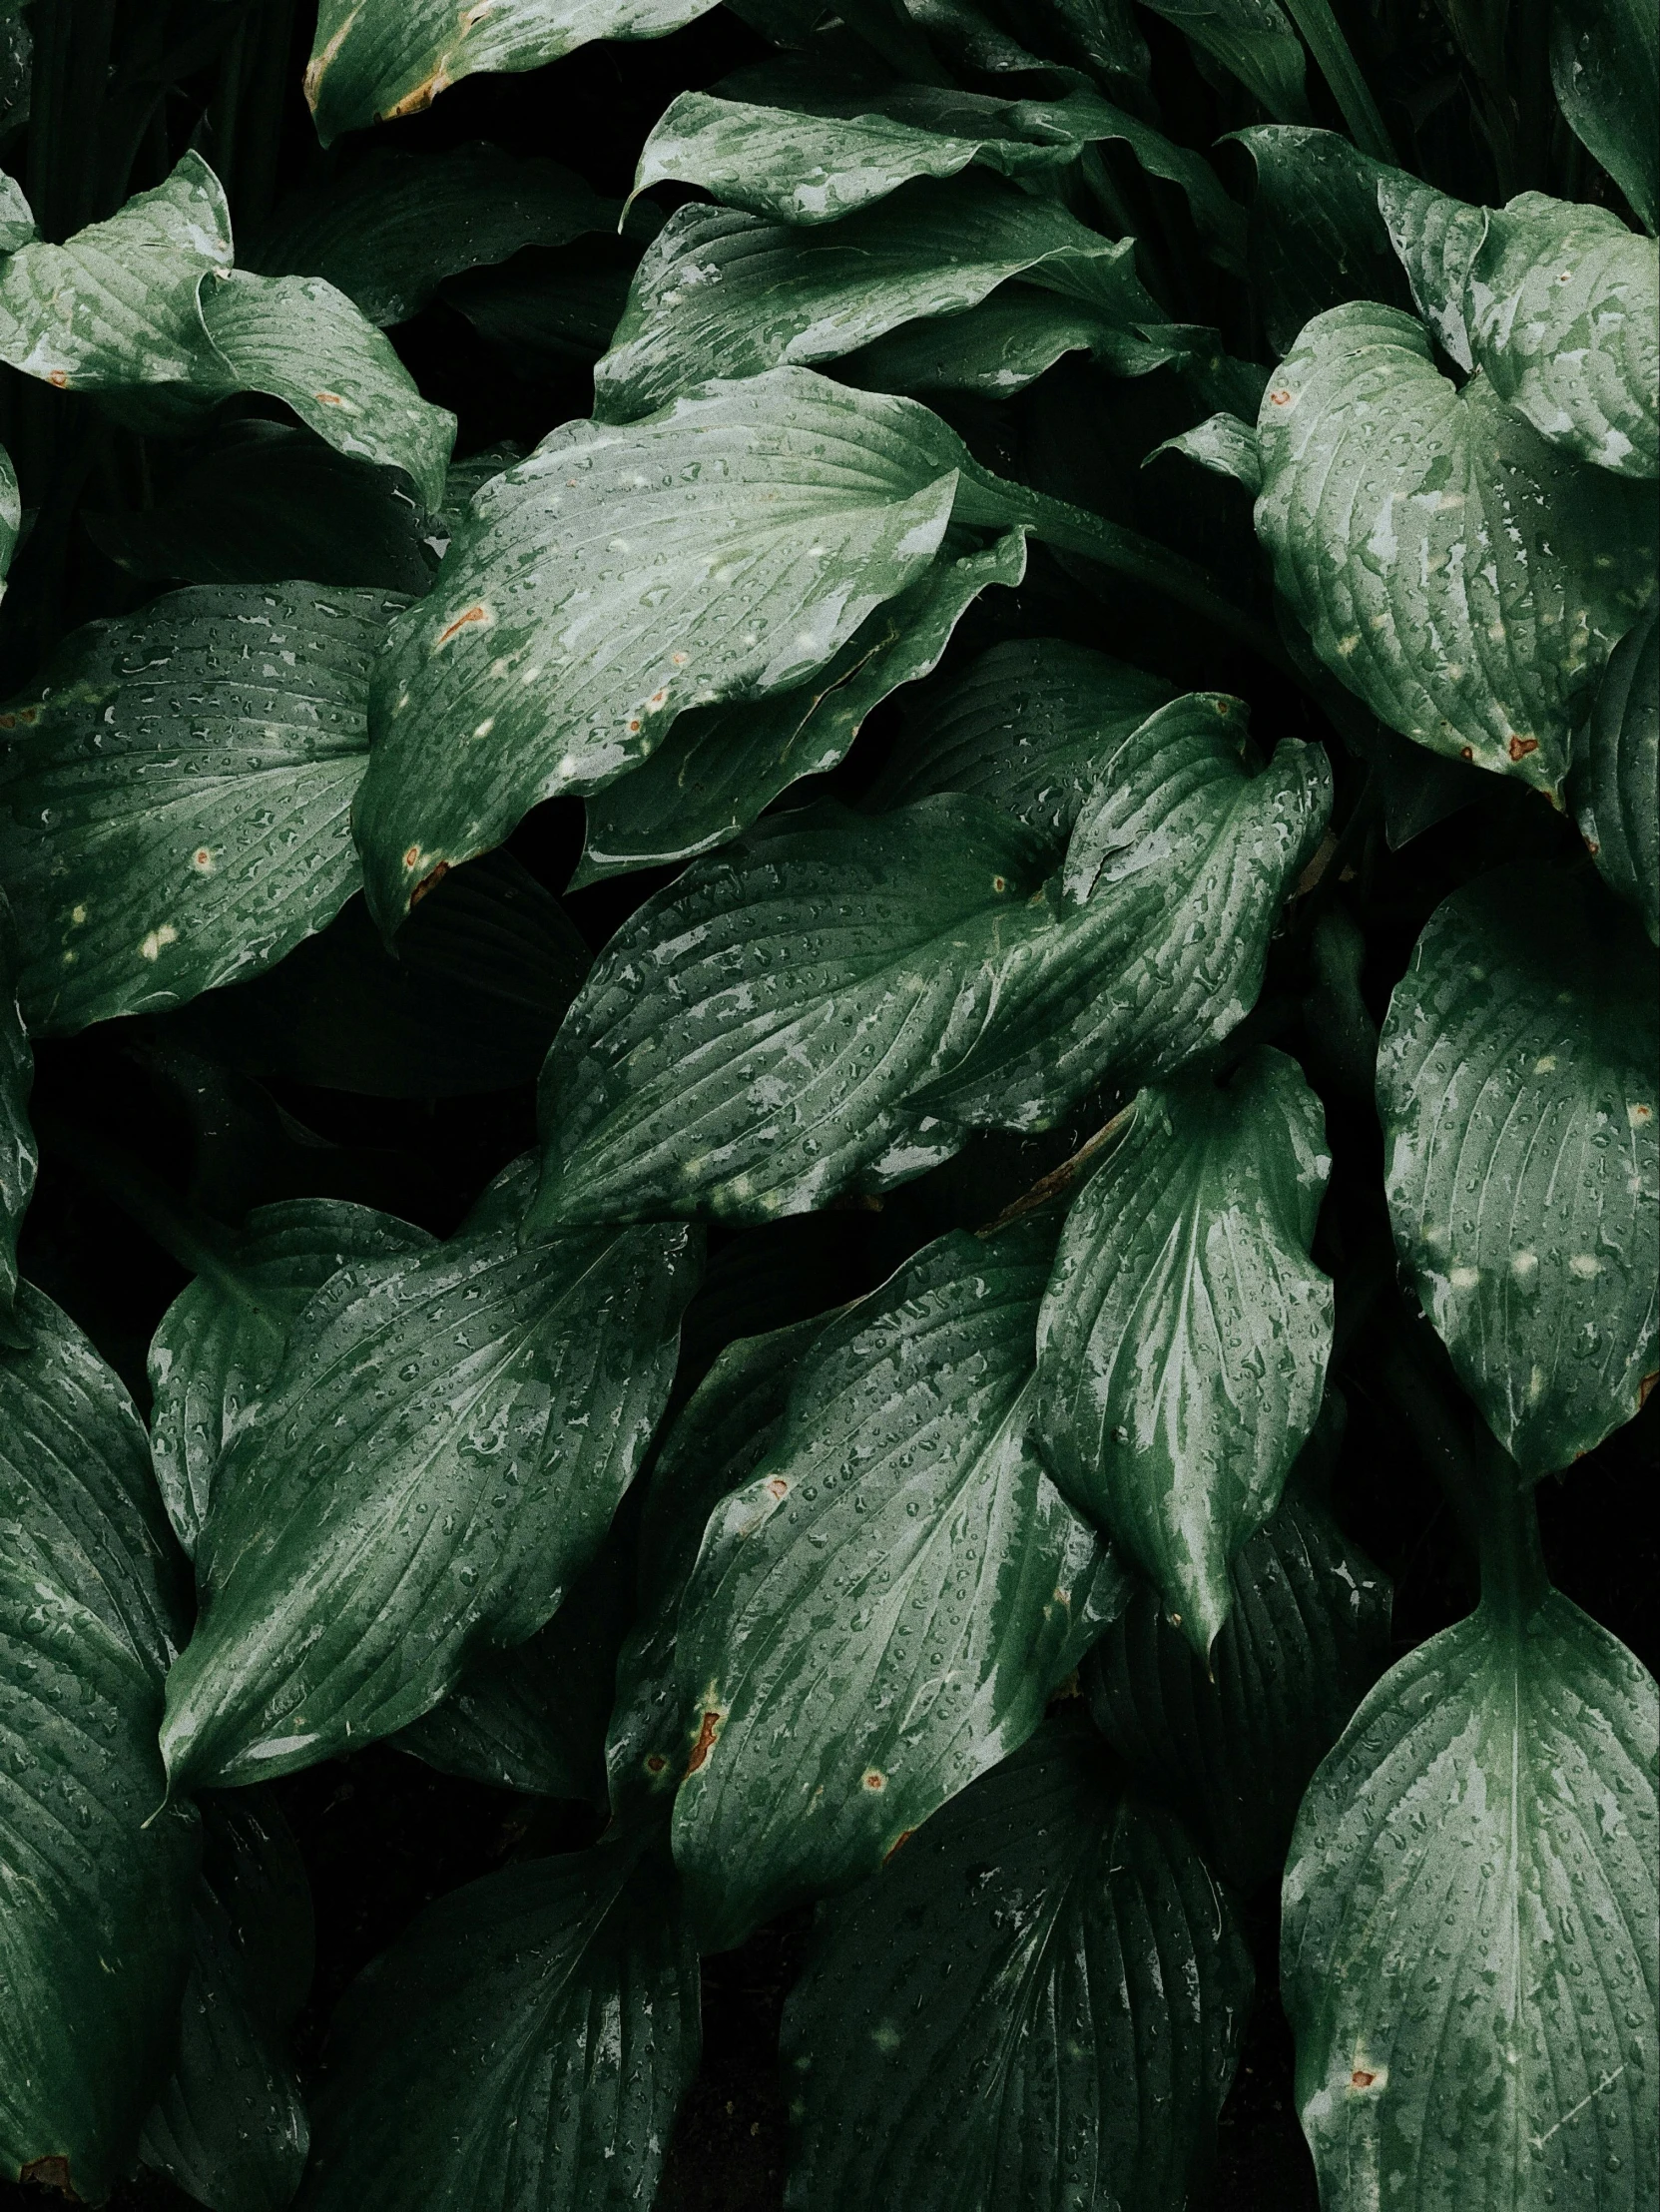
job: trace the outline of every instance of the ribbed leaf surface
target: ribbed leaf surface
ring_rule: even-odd
[[[1651,235],[1660,221],[1660,25],[1645,0],[1559,0],[1552,10],[1550,64],[1556,98],[1570,127],[1618,185]]]
[[[33,1191],[37,1166],[37,1149],[28,1114],[28,1100],[33,1078],[33,1054],[17,993],[18,958],[15,926],[5,892],[0,888],[0,1345],[22,1341],[11,1317],[17,1285],[17,1236]]]
[[[1583,765],[1577,777],[1578,824],[1605,880],[1641,914],[1651,940],[1660,943],[1660,618],[1652,611],[1611,654],[1585,734]]]

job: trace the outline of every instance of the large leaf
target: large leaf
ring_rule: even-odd
[[[4,890],[0,888],[0,1346],[20,1342],[11,1316],[17,1285],[17,1236],[33,1191],[38,1161],[37,1150],[28,1115],[28,1102],[33,1076],[33,1055],[17,994],[18,965],[15,928]]]
[[[914,585],[875,611],[811,685],[758,701],[694,710],[681,718],[648,760],[586,803],[586,842],[572,887],[630,868],[689,857],[736,837],[791,784],[839,765],[865,717],[891,692],[932,672],[967,607],[988,584],[1019,585],[1027,562],[1024,534],[1012,531],[986,549],[937,563]]]
[[[67,640],[36,685],[0,712],[0,870],[13,889],[23,941],[19,990],[32,1029],[63,1032],[121,1013],[166,1007],[274,961],[333,916],[358,881],[347,816],[364,767],[369,662],[399,601],[380,595],[290,586],[186,589],[133,615],[90,625]]]
[[[864,822],[830,806],[764,824],[645,903],[610,942],[555,1040],[542,1079],[543,1181],[529,1220],[533,1231],[580,1220],[702,1213],[754,1220],[821,1205],[842,1188],[877,1192],[952,1154],[972,1126],[1045,1127],[1105,1076],[1166,1073],[1228,1033],[1255,1000],[1274,916],[1323,830],[1331,786],[1324,754],[1287,742],[1266,769],[1247,759],[1239,704],[1199,694],[1159,712],[1113,750],[1113,773],[1075,829],[1064,872],[1045,881],[1056,846],[983,800],[946,795]]]
[[[22,522],[21,495],[14,467],[5,446],[0,446],[0,598],[4,595],[5,579],[18,543]]]
[[[948,182],[917,181],[880,204],[830,226],[805,229],[737,210],[688,205],[673,216],[643,257],[610,352],[595,366],[596,414],[613,422],[638,418],[708,377],[754,375],[782,363],[836,359],[916,316],[950,314],[973,305],[1014,276],[1078,299],[1133,332],[1168,319],[1135,276],[1135,242],[1109,240],[1079,222],[1057,203],[992,177],[975,175]]]
[[[1250,154],[1258,177],[1249,221],[1248,260],[1251,285],[1271,346],[1284,353],[1310,318],[1344,302],[1363,298],[1405,307],[1411,298],[1379,205],[1379,180],[1387,173],[1339,133],[1294,126],[1269,125],[1248,128],[1234,135]]]
[[[236,1431],[220,1461],[196,1559],[205,1608],[194,1639],[172,1672],[162,1741],[173,1785],[271,1778],[402,1727],[439,1702],[482,1648],[521,1643],[548,1619],[598,1546],[649,1439],[672,1379],[680,1311],[695,1282],[693,1240],[675,1227],[581,1233],[520,1253],[516,1219],[526,1179],[516,1163],[454,1239],[430,1252],[347,1264],[302,1311],[255,1416]]]
[[[1634,921],[1589,875],[1558,877],[1523,862],[1457,891],[1433,913],[1393,994],[1379,1053],[1378,1092],[1386,1145],[1385,1181],[1397,1248],[1460,1377],[1505,1448],[1529,1476],[1564,1467],[1637,1411],[1655,1374],[1660,1180],[1660,969]]]
[[[595,234],[559,250],[527,250],[505,265],[476,270],[446,280],[439,297],[469,321],[480,337],[497,350],[502,364],[514,378],[528,382],[564,377],[572,367],[590,366],[607,348],[625,307],[640,247],[629,239]]]
[[[151,1343],[148,1365],[153,1393],[151,1439],[158,1483],[179,1543],[192,1556],[210,1505],[214,1472],[230,1437],[255,1413],[261,1395],[277,1372],[290,1327],[314,1292],[346,1262],[423,1251],[435,1241],[427,1233],[389,1215],[334,1199],[298,1199],[257,1208],[230,1250],[190,1283],[163,1315]]]
[[[525,246],[558,247],[585,233],[614,230],[620,211],[572,171],[546,159],[519,160],[489,145],[471,143],[427,158],[378,148],[338,183],[291,196],[263,231],[249,265],[267,275],[294,274],[322,277],[354,300],[368,320],[381,326],[402,321],[424,306],[443,279],[460,272],[505,261]]]
[[[755,1474],[718,1509],[681,1607],[676,1670],[691,1754],[674,1809],[674,1849],[703,1947],[729,1948],[776,1912],[873,1873],[909,1832],[1033,1731],[1051,1694],[1127,1594],[1123,1571],[1048,1482],[1031,1440],[1033,1330],[1053,1251],[1053,1224],[1038,1220],[981,1240],[957,1231],[922,1251],[883,1287],[828,1326],[804,1358],[776,1438]]]
[[[1642,913],[1650,939],[1660,944],[1660,618],[1652,611],[1611,654],[1585,734],[1583,767],[1577,779],[1578,822],[1604,879]]]
[[[1660,221],[1660,26],[1646,0],[1556,0],[1552,10],[1550,68],[1557,99],[1571,128],[1624,192],[1634,211],[1652,234]]]
[[[1548,1586],[1514,1501],[1492,1502],[1478,1611],[1407,1654],[1373,1691],[1316,1777],[1300,1817],[1285,1882],[1281,1989],[1298,2038],[1297,2100],[1331,2212],[1389,2204],[1408,2212],[1461,2212],[1469,2205],[1621,2212],[1652,2201],[1657,2187],[1655,1908],[1657,1702],[1653,1680],[1624,1647]]]
[[[1216,2118],[1235,2070],[1252,1993],[1252,1967],[1228,1902],[1174,1818],[1125,1794],[1107,1753],[1086,1725],[1055,1723],[937,1815],[894,1861],[827,1917],[784,2015],[784,2056],[794,2140],[786,2203],[798,2212],[860,2212],[875,2204],[917,2212],[1048,2212],[1056,2206],[1182,2206],[1210,2162]]]
[[[1421,324],[1389,308],[1355,302],[1315,318],[1271,380],[1258,421],[1265,475],[1255,519],[1284,598],[1308,631],[1320,660],[1389,726],[1431,750],[1519,777],[1557,800],[1569,762],[1571,729],[1586,709],[1608,651],[1654,596],[1656,504],[1647,487],[1574,462],[1501,402],[1481,373],[1457,389],[1434,366]]]
[[[130,2165],[142,2120],[170,2067],[189,1955],[189,1912],[198,1845],[195,1810],[161,1806],[166,1785],[155,1739],[165,1667],[185,1619],[183,1579],[151,1474],[144,1430],[122,1386],[64,1315],[29,1285],[20,1286],[17,1309],[32,1349],[0,1356],[0,2176],[28,2171],[101,2202]]]
[[[966,311],[934,316],[921,316],[864,345],[838,362],[837,377],[867,389],[912,393],[967,391],[1001,399],[1023,389],[1069,352],[1086,352],[1112,374],[1140,375],[1160,366],[1189,363],[1195,331],[1185,326],[1158,324],[1156,337],[1148,338],[1121,313],[1012,280]]]
[[[1299,124],[1307,114],[1303,45],[1278,0],[1143,0],[1152,11],[1179,27],[1194,44],[1233,74],[1280,123]]]
[[[524,71],[538,68],[593,40],[653,38],[665,34],[706,13],[716,0],[494,0],[494,4],[456,9],[452,0],[322,0],[303,88],[321,141],[326,146],[343,131],[416,113],[456,82],[478,71]]]

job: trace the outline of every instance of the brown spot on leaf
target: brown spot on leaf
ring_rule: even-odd
[[[1660,1371],[1653,1371],[1640,1378],[1638,1388],[1638,1399],[1639,1411],[1643,1408],[1657,1385],[1660,1385]]]
[[[52,2154],[27,2163],[20,2170],[20,2180],[24,2183],[32,2183],[57,2189],[74,2201],[79,2202],[71,2185],[69,2157],[59,2154]]]
[[[861,1786],[869,1792],[877,1793],[885,1789],[887,1778],[877,1770],[872,1768],[865,1771],[861,1778]]]
[[[1473,757],[1473,749],[1468,746],[1460,747],[1460,752],[1459,757],[1465,761],[1472,761]]]
[[[907,1828],[901,1832],[884,1855],[882,1865],[887,1865],[916,1832],[914,1828]]]
[[[60,370],[51,370],[46,379],[54,388],[62,389],[67,388],[68,382],[67,372]]]
[[[704,1766],[718,1739],[722,1715],[717,1711],[707,1709],[702,1716],[699,1732],[686,1769],[687,1776],[694,1774]]]
[[[419,844],[412,844],[405,852],[402,859],[403,868],[407,871],[418,865],[421,855]]]
[[[488,607],[477,603],[452,620],[437,637],[434,644],[434,650],[441,648],[467,627],[479,624],[488,624],[492,619]]]
[[[1289,388],[1282,387],[1275,390],[1270,394],[1271,402],[1277,406],[1284,406],[1291,402],[1292,394]]]
[[[1350,2087],[1355,2090],[1366,2090],[1372,2086],[1377,2077],[1374,2072],[1358,2068],[1352,2072],[1350,2079]]]
[[[319,390],[314,393],[314,399],[319,403],[330,406],[343,406],[347,403],[342,396],[326,390]]]
[[[668,1761],[665,1755],[658,1753],[652,1753],[647,1756],[644,1762],[647,1772],[655,1776],[662,1774],[668,1766]]]
[[[381,122],[391,121],[424,111],[451,82],[444,67],[441,63],[427,79],[420,83],[389,108],[378,113],[375,120]]]
[[[781,1476],[775,1476],[769,1480],[765,1486],[769,1495],[776,1500],[781,1500],[788,1494],[790,1487],[789,1480]]]
[[[410,900],[411,908],[418,904],[427,894],[450,870],[450,863],[441,860],[415,885],[411,892]]]
[[[1538,740],[1513,734],[1508,741],[1507,750],[1511,762],[1518,762],[1530,754],[1538,750]]]

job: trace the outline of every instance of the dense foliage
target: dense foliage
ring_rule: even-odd
[[[663,2174],[700,2063],[702,1960],[796,1930],[780,2042],[790,2205],[806,2212],[1161,2212],[1203,2202],[1254,2006],[1290,2021],[1297,2113],[1331,2212],[1636,2212],[1657,2194],[1656,1684],[1552,1574],[1627,1618],[1607,1478],[1660,1372],[1657,33],[1654,0],[0,0],[0,2175],[103,2203],[142,2170],[221,2212],[534,2212],[765,2200]],[[492,1871],[447,1885],[343,1992],[322,2053],[292,2040],[312,1971],[305,1859],[289,1826],[309,1774],[383,1745],[517,1809]]]

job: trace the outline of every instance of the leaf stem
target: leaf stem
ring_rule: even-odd
[[[1357,148],[1377,161],[1398,166],[1398,155],[1369,88],[1327,0],[1286,0],[1286,5],[1330,87]]]

